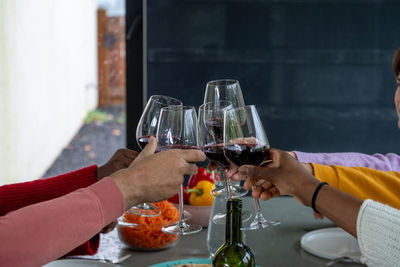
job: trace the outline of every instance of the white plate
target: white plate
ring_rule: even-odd
[[[337,227],[328,228],[317,230],[312,231],[304,235],[301,239],[301,247],[306,251],[314,255],[331,260],[343,256],[351,255],[352,258],[359,258],[361,255],[357,239],[345,231],[341,228]]]
[[[89,267],[87,266],[93,267],[97,266],[102,267],[110,267],[114,266],[115,267],[113,264],[94,260],[76,259],[63,259],[61,260],[57,260],[49,263],[43,266],[44,267],[72,267],[70,266],[79,267]]]

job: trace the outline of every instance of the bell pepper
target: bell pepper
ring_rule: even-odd
[[[191,176],[191,177],[188,182],[188,187],[191,188],[192,188],[197,185],[198,182],[202,180],[206,180],[212,182],[210,183],[214,183],[214,181],[211,173],[209,173],[206,169],[199,167],[198,166],[198,171],[196,175]],[[219,177],[220,176],[216,177],[219,178]],[[217,175],[219,174],[214,174]]]
[[[190,195],[188,191],[187,192],[188,188],[185,186],[183,186],[183,196],[184,204],[188,204],[189,202],[189,195]],[[167,200],[173,203],[179,204],[179,193],[177,193],[177,194]]]
[[[200,180],[193,188],[189,188],[188,191],[190,193],[189,200],[189,204],[195,206],[211,206],[213,202],[214,198],[214,197],[211,193],[211,192],[214,188],[214,183],[211,182],[206,180]]]

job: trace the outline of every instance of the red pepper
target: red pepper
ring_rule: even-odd
[[[206,170],[206,169],[199,167],[198,166],[198,171],[196,175],[194,175],[189,179],[188,184],[188,188],[192,188],[196,186],[199,181],[204,180],[211,181],[209,182],[214,183],[214,181],[211,173]],[[219,174],[214,174],[217,175]]]
[[[189,199],[190,193],[188,192],[187,191],[188,188],[185,186],[183,186],[183,196],[184,204],[188,204],[189,203]],[[179,203],[179,193],[177,193],[177,194],[167,200],[169,201],[173,203],[179,204],[177,203]]]

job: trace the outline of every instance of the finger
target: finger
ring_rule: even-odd
[[[197,165],[193,164],[190,164],[188,163],[185,170],[185,174],[189,175],[193,175],[197,174],[198,170],[198,169]]]
[[[274,186],[275,187],[270,188],[268,191],[271,193],[272,197],[276,197],[280,195],[279,189],[278,188]]]
[[[260,194],[264,191],[263,190],[261,187],[257,187],[253,186],[252,191],[254,192],[258,192],[256,193]]]
[[[146,157],[151,155],[155,153],[157,146],[157,142],[155,137],[151,136],[149,139],[149,142],[144,148],[138,156],[139,157]]]
[[[213,170],[217,169],[217,165],[212,161],[210,161],[208,167],[208,169],[212,171]]]
[[[230,178],[235,181],[244,180],[247,178],[244,176],[242,176],[238,173],[234,173],[236,174],[233,174]]]
[[[238,168],[236,166],[231,164],[225,174],[226,179],[227,178],[231,178],[236,172],[237,174]]]
[[[190,149],[186,150],[174,150],[177,151],[185,161],[190,162],[200,162],[205,160],[206,158],[205,153],[199,150]]]
[[[249,191],[250,190],[252,189],[252,185],[250,181],[251,180],[246,180],[243,186],[244,189]]]
[[[273,196],[270,191],[265,191],[260,195],[262,196],[260,196],[263,201],[269,200],[269,199],[273,198]]]
[[[256,199],[259,198],[260,198],[260,196],[262,192],[252,191],[252,197]]]
[[[133,160],[139,155],[139,152],[133,150],[127,149],[123,149],[123,154],[125,157],[130,159]]]
[[[263,168],[251,165],[244,165],[240,167],[239,170],[238,170],[241,175],[245,175],[249,177],[257,179],[258,178],[262,177],[263,175],[262,176],[263,170],[266,168]]]
[[[268,190],[272,187],[274,186],[271,182],[267,181],[263,181],[265,182],[260,185],[264,190]]]
[[[324,216],[322,214],[315,212],[313,212],[314,218],[317,219],[324,219]]]

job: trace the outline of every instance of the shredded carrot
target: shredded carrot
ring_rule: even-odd
[[[123,216],[124,221],[137,224],[139,225],[134,227],[119,225],[119,232],[121,239],[132,247],[145,250],[151,250],[164,248],[178,239],[178,235],[162,233],[161,227],[176,223],[179,219],[179,210],[166,200],[164,202],[153,203],[161,209],[161,215],[154,217],[145,217],[126,212]]]

